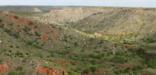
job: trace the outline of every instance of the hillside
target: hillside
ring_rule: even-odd
[[[4,11],[0,12],[0,70],[0,74],[9,75],[149,75],[155,75],[156,64],[155,55],[155,45],[156,40],[154,37],[156,36],[155,31],[155,9],[141,9],[119,8],[113,8],[79,7],[75,8],[69,7],[56,9],[52,10],[48,7],[47,9],[52,11],[48,12],[39,13],[41,12],[29,13],[23,14],[23,12],[8,12]],[[142,38],[138,40],[138,36]]]
[[[76,32],[72,31],[72,29],[66,29],[63,27],[58,27],[55,25],[50,24],[50,25],[34,22],[26,18],[21,17],[16,15],[12,13],[7,13],[1,12],[0,15],[0,31],[2,35],[1,36],[1,49],[0,47],[1,53],[1,63],[6,63],[6,60],[10,62],[7,64],[11,64],[11,70],[19,75],[23,75],[23,74],[27,75],[30,74],[35,73],[35,68],[38,64],[39,62],[40,66],[42,66],[51,65],[47,67],[50,67],[57,68],[66,72],[69,72],[74,73],[72,69],[76,70],[78,74],[84,70],[78,70],[80,64],[81,65],[85,65],[82,63],[88,63],[91,61],[88,56],[94,54],[95,48],[99,51],[103,51],[104,50],[110,52],[112,52],[108,50],[111,49],[110,45],[114,46],[111,43],[97,39],[91,38]],[[64,64],[66,64],[67,61],[68,66],[72,66],[70,67],[65,67]],[[19,70],[15,70],[19,68],[20,67],[24,69]],[[90,59],[96,59],[93,61],[97,61],[97,58],[92,58]],[[80,63],[76,65],[75,65],[71,63]],[[100,44],[97,48],[96,44]],[[29,65],[33,64],[33,66],[32,67]],[[23,67],[22,64],[26,64]],[[73,35],[73,34],[77,34],[78,35]],[[82,61],[82,60],[86,60],[87,61]],[[64,70],[69,70],[70,71],[66,71]],[[106,52],[102,52],[102,54],[104,53]],[[58,72],[61,73],[61,71]],[[28,63],[31,62],[30,64]]]
[[[64,24],[72,22],[75,22],[80,20],[93,14],[99,13],[101,12],[108,13],[112,11],[113,9],[114,8],[110,9],[106,8],[107,10],[107,11],[102,8],[98,7],[100,8],[88,8],[90,7],[86,8],[88,7],[84,8],[78,7],[73,8],[67,7],[68,8],[58,9],[51,9],[50,12],[44,14],[39,16],[34,16],[34,19],[40,21],[40,22],[53,23]]]
[[[154,12],[156,11],[153,9],[147,9],[125,8],[104,8],[96,7],[98,8],[92,7],[82,7],[72,8],[68,7],[70,8],[57,9],[53,9],[49,12],[40,14],[40,15],[28,17],[31,18],[34,20],[44,23],[60,25],[64,25],[68,27],[71,27],[75,29],[83,32],[88,33],[92,35],[96,35],[97,34],[101,36],[101,34],[104,38],[109,37],[113,35],[129,36],[133,36],[140,35],[136,37],[140,38],[138,39],[142,38],[148,34],[152,34],[155,33],[155,28],[156,28],[154,19],[156,14]]]
[[[151,19],[154,19],[156,14],[154,12],[156,11],[152,9],[135,9],[127,8],[129,9],[124,8],[120,8],[117,10],[112,11],[112,13],[106,13],[108,14],[102,13],[94,14],[79,21],[74,25],[74,28],[76,28],[83,31],[88,32],[101,32],[112,33],[112,34],[125,32],[126,33],[131,33],[135,32],[136,33],[141,31],[142,32],[150,31],[151,29],[151,32],[154,31],[155,26],[153,24],[156,22]],[[150,25],[148,24],[151,23]]]

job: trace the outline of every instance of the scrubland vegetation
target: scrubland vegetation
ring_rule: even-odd
[[[156,18],[155,9],[142,9],[120,8],[89,8],[85,7],[65,8],[62,7],[62,9],[58,8],[44,12],[38,12],[29,13],[23,12],[4,12],[4,10],[0,12],[0,74],[5,75],[156,75],[156,51],[155,26],[156,28],[154,19]],[[84,12],[85,14],[81,13]]]

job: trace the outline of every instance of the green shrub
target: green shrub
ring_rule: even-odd
[[[20,57],[24,57],[24,54],[21,52],[17,51],[15,54],[15,56]]]
[[[155,68],[156,68],[156,59],[149,59],[148,61],[147,59],[147,63],[148,67]]]
[[[12,71],[11,73],[10,71],[8,75],[20,75],[15,71]]]

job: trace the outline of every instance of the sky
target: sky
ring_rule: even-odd
[[[113,6],[117,7],[115,6],[122,7],[155,7],[156,9],[156,0],[0,0],[0,5],[2,6],[6,5],[4,6],[9,5],[46,5],[50,6],[48,5],[53,6]]]

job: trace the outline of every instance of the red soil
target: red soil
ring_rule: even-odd
[[[57,73],[55,69],[51,68],[43,67],[41,66],[37,68],[37,73],[42,74],[53,75],[57,75]]]
[[[0,74],[3,74],[8,72],[9,70],[9,66],[6,64],[0,64]]]
[[[41,35],[41,40],[43,40],[45,42],[49,40],[49,37],[47,33],[43,33],[45,34]]]
[[[47,26],[47,28],[44,28],[47,30],[45,32],[48,34],[52,34],[52,39],[53,41],[58,39],[60,35],[59,30],[56,30],[58,29],[53,27]]]
[[[43,33],[40,37],[42,41],[47,42],[50,38],[53,42],[57,42],[55,41],[58,40],[60,36],[60,33],[58,29],[56,28],[51,27],[46,25],[45,24],[42,28],[41,26],[42,30],[41,32],[43,32]]]
[[[33,22],[25,18],[22,18],[17,16],[13,14],[8,14],[5,16],[9,16],[7,17],[9,18],[14,22],[18,24],[22,24],[23,26],[23,24],[26,25],[32,25],[33,23]]]

